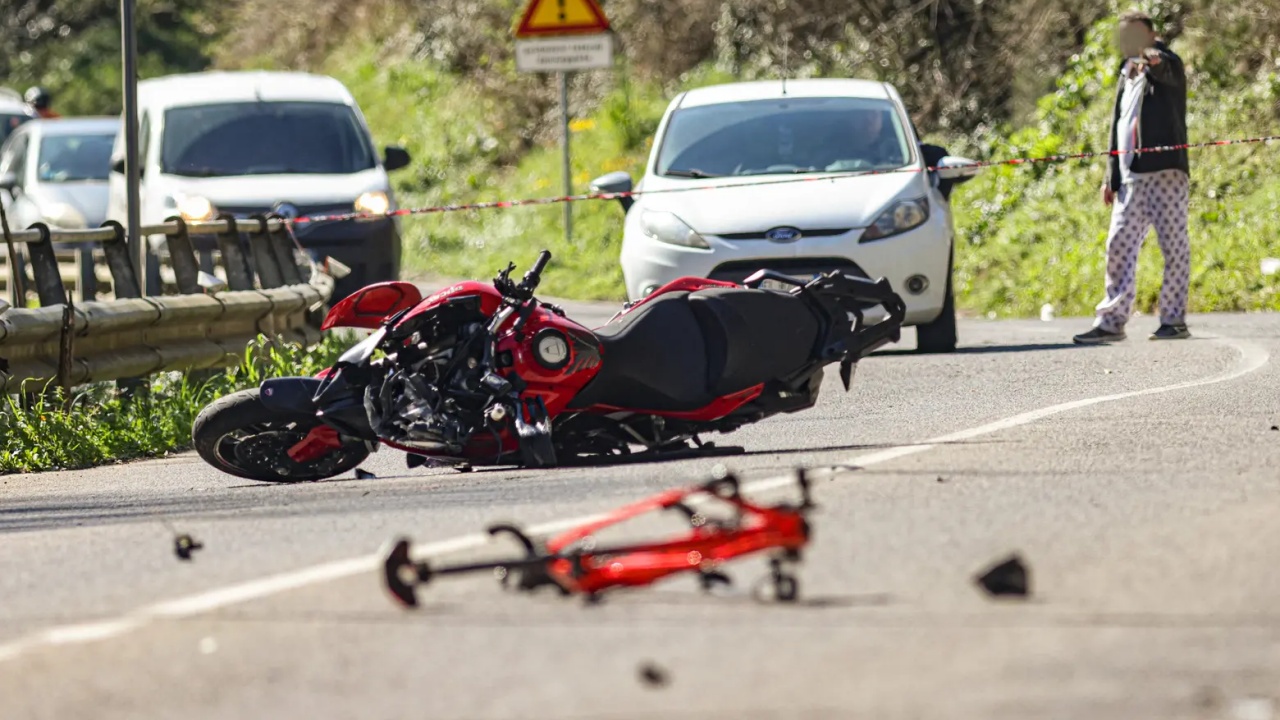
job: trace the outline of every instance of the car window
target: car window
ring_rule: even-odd
[[[165,112],[161,154],[162,169],[164,173],[194,176],[227,176],[273,174],[347,174],[376,167],[376,157],[367,135],[352,109],[344,104],[317,102],[249,102],[172,108]]]
[[[37,177],[40,182],[56,183],[97,180],[106,180],[110,169],[110,157],[115,135],[108,133],[87,133],[74,135],[45,135],[40,141],[36,170]]]
[[[15,113],[10,113],[0,112],[0,144],[2,144],[12,133],[19,126],[31,119],[30,115]]]
[[[886,100],[867,98],[785,98],[689,107],[673,112],[661,143],[657,165],[657,174],[682,177],[725,176],[894,169],[906,165],[911,157],[904,129],[894,105]]]

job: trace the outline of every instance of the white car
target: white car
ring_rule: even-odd
[[[951,187],[977,174],[973,161],[946,156],[941,147],[921,146],[898,92],[888,84],[864,80],[812,79],[750,82],[713,86],[685,92],[673,100],[659,125],[645,175],[634,189],[642,194],[621,199],[626,210],[621,260],[628,296],[635,301],[678,277],[691,275],[739,282],[762,268],[806,278],[832,269],[863,277],[888,279],[907,304],[906,324],[916,325],[920,350],[947,353],[956,347],[956,325],[951,283],[954,235],[949,199]],[[592,183],[597,192],[632,191],[632,179],[625,173],[610,173]],[[847,175],[852,171],[875,171],[871,174]],[[940,167],[937,172],[924,172],[926,166]]]
[[[158,224],[177,215],[189,220],[209,220],[225,213],[240,219],[275,212],[287,217],[358,212],[381,214],[396,207],[387,172],[406,166],[411,159],[402,147],[389,146],[379,158],[364,118],[350,92],[337,79],[304,73],[255,71],[184,74],[141,81],[138,85],[141,223]],[[401,242],[398,219],[311,223],[298,226],[298,241],[316,256],[332,256],[353,270],[337,283],[334,301],[369,283],[399,278]],[[109,212],[110,219],[126,222],[123,132],[113,150]]]
[[[69,118],[65,119],[36,119],[20,125],[0,148],[0,186],[11,226],[24,228],[38,222],[65,229],[77,229],[100,226],[106,219],[109,157],[119,122],[113,118]]]

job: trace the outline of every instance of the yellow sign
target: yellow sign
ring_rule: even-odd
[[[559,35],[593,33],[601,33],[609,31],[609,23],[596,0],[530,0],[515,34],[516,38],[526,38]]]

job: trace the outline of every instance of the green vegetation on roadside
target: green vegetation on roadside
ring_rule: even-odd
[[[308,350],[294,344],[256,342],[247,347],[241,364],[202,382],[190,381],[181,372],[154,376],[145,390],[128,399],[118,394],[113,384],[96,384],[76,390],[69,412],[63,412],[60,389],[32,396],[26,403],[13,396],[0,397],[5,406],[0,408],[0,473],[28,472],[89,467],[137,458],[158,456],[190,446],[192,421],[206,405],[224,394],[259,385],[265,378],[289,375],[312,375],[331,365],[350,344],[350,337],[331,333],[318,347]]]

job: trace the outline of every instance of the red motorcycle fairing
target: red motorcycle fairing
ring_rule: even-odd
[[[643,414],[696,422],[708,422],[724,418],[736,410],[759,397],[764,388],[764,384],[759,384],[726,396],[717,398],[707,405],[692,411],[658,411],[633,408],[623,408],[604,405],[593,405],[584,411],[591,413],[638,412]]]
[[[343,299],[328,312],[321,326],[321,330],[325,331],[335,327],[347,327],[375,329],[389,316],[418,304],[422,299],[421,291],[411,283],[399,281],[388,281],[371,285]]]
[[[737,284],[732,282],[714,280],[706,278],[690,277],[685,276],[672,281],[658,288],[648,295],[624,308],[618,317],[626,314],[665,294],[676,292],[694,292],[702,289],[714,287],[741,287]]]
[[[464,281],[445,288],[431,295],[417,303],[396,325],[402,324],[437,307],[446,301],[454,298],[468,296],[478,296],[481,302],[480,311],[487,317],[491,317],[500,308],[502,301],[502,296],[492,284],[473,281]]]
[[[518,334],[509,329],[516,321],[514,316],[501,331],[496,347],[500,359],[510,352],[511,366],[498,371],[505,376],[520,378],[528,385],[522,396],[540,398],[552,418],[565,410],[572,400],[598,372],[602,361],[602,352],[597,338],[586,328],[543,307],[538,307],[533,310],[524,326]],[[550,363],[539,359],[537,344],[553,337],[564,342],[568,349],[567,357]]]

